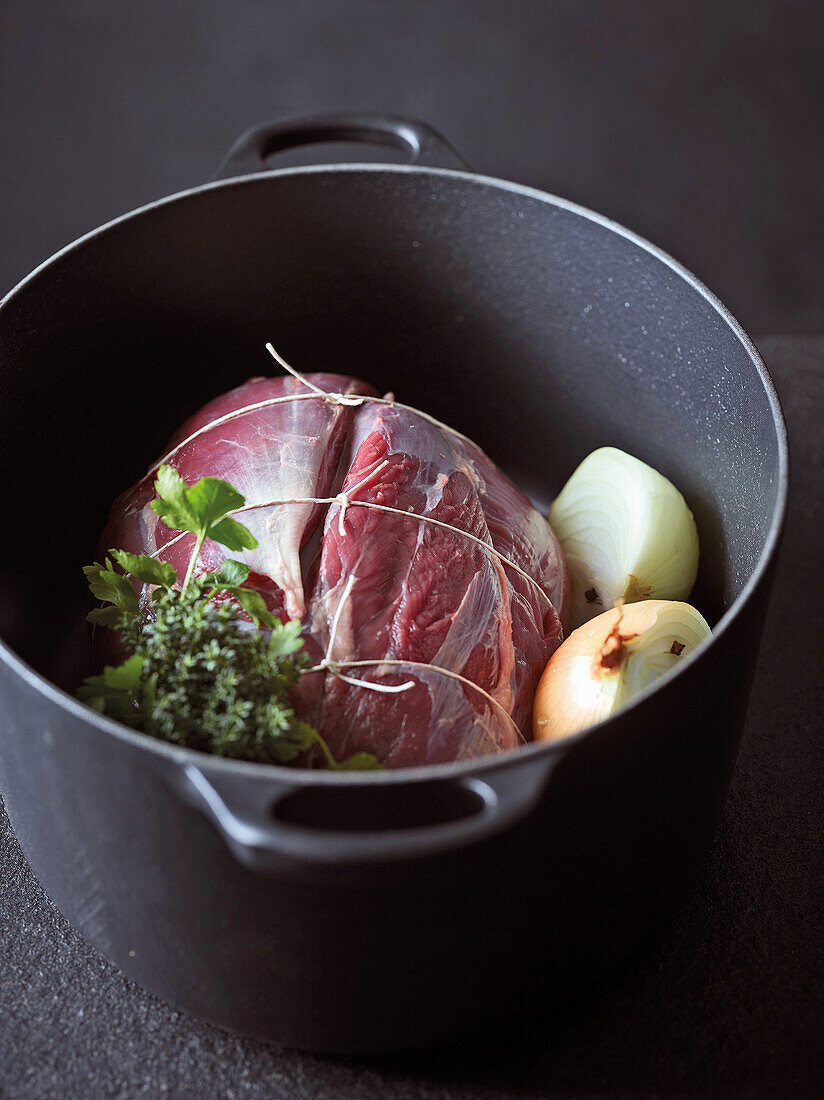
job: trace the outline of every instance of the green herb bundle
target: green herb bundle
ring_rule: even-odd
[[[182,583],[170,563],[112,548],[106,560],[84,568],[93,595],[105,605],[90,612],[88,621],[118,632],[130,653],[125,661],[83,681],[77,697],[95,709],[158,738],[218,755],[266,763],[285,764],[317,747],[327,767],[363,771],[380,767],[373,756],[362,752],[337,763],[319,732],[296,716],[290,695],[302,671],[310,665],[296,621],[284,624],[268,610],[260,593],[244,586],[250,571],[247,565],[228,558],[217,571],[194,577],[195,564],[206,538],[237,552],[258,546],[253,534],[229,514],[243,506],[245,498],[226,481],[207,476],[189,488],[173,467],[160,466],[155,486],[158,496],[150,505],[170,529],[194,533],[194,548]],[[152,586],[151,614],[142,613],[133,580]],[[238,620],[238,606],[245,611],[251,623]],[[231,597],[215,603],[218,593]]]

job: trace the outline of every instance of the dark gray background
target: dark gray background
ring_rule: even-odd
[[[824,155],[823,4],[809,0],[693,0],[689,3],[618,0],[234,0],[145,0],[130,4],[101,0],[3,0],[0,151],[0,294],[61,245],[122,211],[208,178],[229,145],[250,124],[267,118],[330,109],[383,110],[420,116],[442,130],[477,170],[545,188],[610,215],[667,249],[708,283],[752,332],[824,331]]]
[[[773,0],[678,4],[653,0],[542,3],[537,0],[334,0],[205,2],[0,0],[2,73],[0,93],[0,293],[57,248],[115,214],[208,177],[233,139],[253,121],[311,111],[350,108],[410,113],[438,125],[477,169],[544,187],[609,214],[665,247],[699,274],[754,332],[824,332],[822,309],[822,29],[824,5]],[[539,1018],[502,1037],[452,1050],[367,1063],[300,1055],[225,1034],[174,1011],[121,976],[74,933],[44,897],[0,814],[0,1097],[215,1096],[485,1098],[560,1096],[818,1096],[822,1093],[821,1022],[824,1016],[821,864],[824,776],[821,748],[820,576],[822,555],[821,418],[824,341],[772,339],[761,344],[788,414],[794,459],[791,512],[749,718],[725,820],[707,867],[679,915],[640,959],[553,1025]]]

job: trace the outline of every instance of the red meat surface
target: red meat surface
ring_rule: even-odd
[[[528,735],[533,693],[546,661],[561,641],[569,594],[569,578],[560,548],[547,523],[528,500],[479,448],[459,435],[400,405],[368,402],[355,406],[328,402],[291,377],[252,380],[206,405],[177,431],[161,460],[173,465],[189,484],[206,475],[227,479],[247,498],[240,516],[260,542],[256,550],[231,555],[251,566],[250,583],[281,618],[301,618],[309,650],[319,659],[325,655],[333,667],[304,675],[297,698],[298,711],[319,730],[338,759],[358,751],[372,752],[388,767],[443,763],[516,747]],[[178,537],[152,512],[154,470],[115,502],[102,542],[138,553],[157,553],[184,574],[193,546],[193,536]],[[366,383],[339,375],[312,374],[307,381],[327,392],[378,396]],[[223,547],[206,542],[196,565],[197,574],[217,567],[229,553]],[[342,520],[340,503],[296,503],[295,498],[331,498],[351,492]],[[398,693],[378,692],[341,679],[335,671],[357,681],[406,688]],[[515,563],[526,577],[484,546]],[[271,403],[290,394],[299,399]]]

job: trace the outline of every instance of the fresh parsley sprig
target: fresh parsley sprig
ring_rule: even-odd
[[[195,564],[206,538],[238,551],[257,547],[255,536],[229,513],[243,507],[244,497],[226,481],[206,476],[189,488],[174,468],[163,465],[154,484],[159,497],[150,505],[171,529],[194,533],[196,542],[181,584],[171,563],[112,548],[105,561],[84,568],[92,594],[105,605],[89,612],[88,621],[119,632],[131,655],[119,666],[106,666],[100,675],[87,678],[76,694],[91,707],[158,738],[221,755],[267,763],[286,763],[317,746],[330,769],[367,770],[381,767],[372,754],[358,753],[338,763],[320,734],[296,715],[290,694],[308,663],[298,621],[283,623],[269,611],[261,594],[245,586],[250,574],[248,565],[228,558],[217,570],[194,577]],[[214,602],[215,595],[229,593],[258,629],[239,623],[234,604]],[[133,579],[151,587],[152,615],[143,612]]]
[[[209,538],[236,552],[257,547],[257,540],[248,529],[228,514],[243,506],[245,498],[226,481],[212,477],[204,477],[189,488],[174,467],[162,465],[159,469],[155,487],[159,497],[149,505],[170,529],[195,533],[196,541],[181,590],[185,594],[192,576],[194,567],[205,539]]]

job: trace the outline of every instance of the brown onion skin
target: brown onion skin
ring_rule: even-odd
[[[613,608],[588,621],[572,632],[550,658],[540,679],[533,703],[533,741],[546,743],[553,742],[582,731],[607,717],[607,713],[598,713],[593,709],[591,721],[586,719],[572,697],[570,677],[574,666],[576,676],[591,674],[592,680],[602,680],[619,672],[622,662],[624,642],[642,633],[655,622],[658,611],[670,605],[675,601],[647,600]]]

